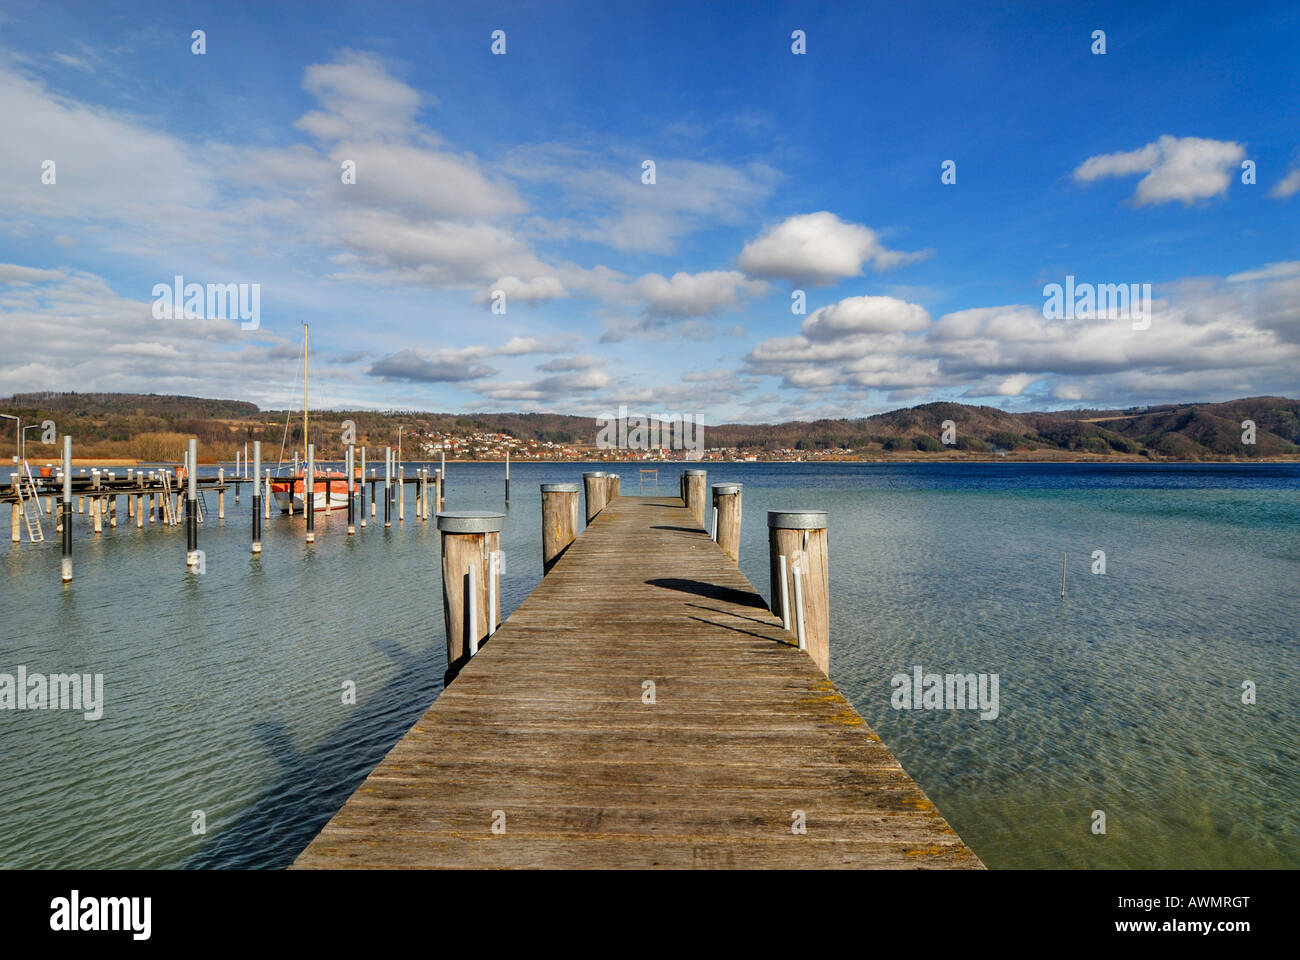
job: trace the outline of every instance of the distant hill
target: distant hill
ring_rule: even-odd
[[[775,424],[726,424],[705,427],[705,447],[734,449],[742,455],[903,457],[908,456],[1104,456],[1186,460],[1210,460],[1300,457],[1300,401],[1281,397],[1254,397],[1219,403],[1194,403],[1133,408],[1010,413],[989,407],[939,401],[862,418],[788,422]],[[187,436],[198,436],[204,455],[230,460],[244,442],[262,439],[267,455],[277,455],[282,441],[290,451],[301,446],[301,413],[260,409],[254,404],[238,401],[162,395],[60,392],[20,394],[0,400],[0,409],[31,423],[49,417],[75,436],[79,456],[156,458]],[[312,411],[312,437],[323,459],[341,457],[340,428],[345,419],[356,423],[357,442],[375,448],[396,442],[398,424],[408,437],[418,433],[438,434],[505,433],[520,439],[583,447],[594,446],[596,426],[592,417],[537,413],[436,413],[416,411],[321,411]],[[948,419],[955,424],[956,444],[943,445],[941,424]],[[1244,445],[1242,423],[1248,419],[1256,424],[1256,443]],[[10,437],[0,425],[0,451],[6,450]]]

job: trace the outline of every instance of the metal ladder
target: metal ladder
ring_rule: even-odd
[[[172,493],[169,472],[165,469],[160,470],[163,487],[164,523],[170,526],[176,523],[172,508]]]
[[[34,542],[43,542],[45,538],[42,526],[38,492],[28,462],[24,461],[23,466],[25,477],[20,475],[17,493],[24,521],[27,529],[29,541]]]

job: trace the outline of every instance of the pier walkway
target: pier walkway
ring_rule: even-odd
[[[601,511],[536,588],[393,749],[297,859],[294,868],[979,868],[983,866],[848,702],[768,610],[764,600],[676,497],[622,497]],[[437,581],[422,588],[436,598]]]

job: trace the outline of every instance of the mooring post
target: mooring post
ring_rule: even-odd
[[[479,646],[491,633],[491,620],[496,617],[490,601],[499,595],[494,578],[498,575],[493,560],[500,547],[500,534],[504,525],[504,514],[481,511],[452,511],[437,514],[437,527],[441,535],[444,615],[448,666],[445,682],[449,683],[471,657],[477,653]]]
[[[738,561],[742,506],[742,483],[716,483],[712,485],[715,529],[713,537],[728,557],[734,561]]]
[[[88,509],[90,510],[91,516],[93,523],[93,532],[97,535],[102,533],[102,498],[97,494],[91,496]]]
[[[396,476],[396,495],[398,519],[399,523],[404,523],[404,510],[405,502],[404,489],[405,469],[404,465],[394,453],[394,464]]]
[[[605,505],[607,506],[615,502],[620,495],[620,487],[621,479],[619,474],[606,474],[606,481]]]
[[[702,469],[689,469],[684,472],[682,481],[684,493],[684,501],[687,507],[694,515],[697,522],[703,527],[705,523],[707,471]]]
[[[347,535],[354,535],[356,530],[355,523],[355,446],[349,444],[346,455],[346,465],[348,500],[347,511]]]
[[[364,445],[360,449],[359,479],[360,515],[360,525],[363,529],[367,524],[365,476],[366,458],[366,449]]]
[[[827,535],[828,520],[826,511],[820,510],[768,511],[771,590],[770,605],[773,612],[781,616],[788,629],[794,629],[801,645],[824,673],[829,674],[829,589]]]
[[[254,461],[253,470],[253,494],[251,503],[252,527],[252,533],[251,552],[255,555],[261,554],[261,520],[262,512],[260,480],[261,441],[254,441],[253,450]]]
[[[510,453],[508,448],[505,453],[505,503],[508,504],[510,500]]]
[[[271,469],[266,468],[263,487],[263,518],[269,520],[270,518],[270,513],[272,497],[271,486]]]
[[[198,528],[197,473],[195,466],[197,462],[197,438],[190,438],[188,449],[187,494],[185,512],[187,531],[187,550],[186,559],[187,569],[194,570],[198,565],[198,551],[197,538]]]
[[[605,471],[591,471],[582,473],[586,506],[585,518],[588,526],[605,505],[608,491],[608,485]]]
[[[62,524],[62,543],[61,576],[63,584],[72,581],[72,472],[71,468],[72,450],[72,436],[65,433],[63,447],[63,498],[61,506]]]
[[[540,485],[542,502],[542,542],[544,575],[549,572],[562,554],[575,539],[578,531],[578,513],[579,485],[575,483],[547,483]]]
[[[224,467],[218,469],[218,520],[222,521],[225,519],[224,500],[225,493],[224,474]]]
[[[11,507],[11,542],[16,543],[20,542],[21,536],[21,511],[19,474],[15,472],[10,474],[11,491],[15,497]]]
[[[443,511],[444,505],[444,497],[443,474],[441,469],[435,473],[435,514]]]
[[[384,489],[384,524],[385,528],[391,527],[391,495],[392,469],[392,452],[391,447],[385,447],[385,466]]]
[[[315,485],[314,444],[308,443],[307,448],[306,473],[304,483],[304,513],[306,521],[306,544],[314,543]]]

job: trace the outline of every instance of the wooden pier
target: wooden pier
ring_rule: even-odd
[[[680,498],[614,496],[509,619],[493,635],[297,859],[294,868],[982,868],[981,863],[777,617]],[[436,582],[419,591],[437,596]]]

